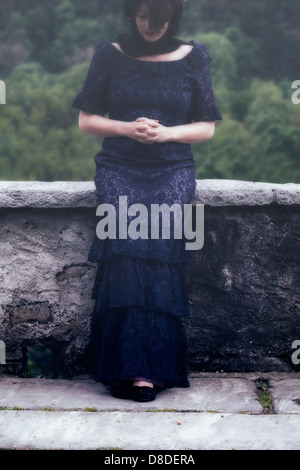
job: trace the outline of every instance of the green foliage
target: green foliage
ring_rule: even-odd
[[[198,178],[222,178],[261,181],[300,183],[300,166],[299,107],[291,102],[291,83],[300,78],[300,66],[298,48],[298,31],[300,15],[300,3],[277,0],[242,2],[238,0],[201,0],[201,2],[187,2],[182,27],[182,38],[191,39],[206,45],[212,59],[211,72],[217,104],[223,115],[223,121],[217,123],[214,139],[193,146]],[[77,126],[78,112],[71,107],[71,102],[82,86],[95,44],[104,39],[113,41],[119,32],[126,31],[126,20],[122,17],[121,1],[91,0],[25,0],[0,0],[0,60],[1,80],[5,80],[7,90],[6,105],[0,105],[0,178],[11,180],[92,180],[94,175],[94,156],[101,148],[101,140],[82,133]]]
[[[224,121],[218,124],[214,138],[210,141],[195,145],[194,152],[197,165],[197,178],[220,178],[256,181],[268,181],[277,183],[294,182],[298,183],[300,179],[300,167],[299,163],[300,147],[300,135],[299,131],[300,117],[298,109],[291,101],[284,98],[281,89],[273,83],[254,79],[250,85],[247,98],[247,112],[244,119],[236,119],[236,110],[224,116]]]
[[[94,164],[92,157],[100,148],[100,140],[79,132],[77,123],[78,113],[69,106],[82,83],[87,69],[88,63],[73,66],[69,71],[59,74],[45,74],[42,67],[37,64],[28,64],[17,67],[11,75],[7,100],[10,106],[1,106],[0,111],[0,122],[2,138],[0,144],[0,155],[1,179],[23,180],[88,180],[93,178]]]

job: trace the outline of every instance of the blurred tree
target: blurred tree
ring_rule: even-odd
[[[244,118],[238,121],[229,114],[224,115],[224,121],[217,124],[217,132],[212,140],[194,146],[195,159],[197,167],[197,178],[220,178],[283,183],[291,182],[300,183],[300,136],[299,132],[300,122],[300,117],[297,107],[283,97],[281,89],[275,83],[254,79],[250,87],[247,107],[248,111]]]
[[[211,71],[216,100],[225,120],[217,125],[217,132],[212,140],[193,146],[198,178],[225,178],[281,182],[300,182],[299,144],[299,107],[291,103],[291,82],[300,78],[298,46],[299,38],[300,3],[277,0],[242,2],[238,0],[201,0],[201,2],[187,2],[180,37],[205,44],[212,58]],[[5,80],[7,87],[7,105],[0,107],[0,175],[1,179],[78,180],[94,179],[93,155],[101,148],[101,140],[84,134],[77,128],[78,112],[70,107],[71,102],[82,86],[96,43],[104,39],[113,41],[118,33],[128,28],[122,14],[121,0],[85,0],[1,0],[0,7],[1,28],[0,33],[0,79]]]

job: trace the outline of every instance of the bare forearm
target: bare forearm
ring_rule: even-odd
[[[166,135],[166,139],[172,141],[180,143],[192,144],[195,143],[210,139],[214,135],[215,127],[215,122],[195,122],[193,123],[184,125],[165,128],[166,132],[170,136]]]
[[[89,134],[101,137],[108,137],[127,136],[129,123],[121,121],[112,120],[108,118],[102,116],[89,114],[82,111],[80,111],[79,118],[79,126],[82,131]]]

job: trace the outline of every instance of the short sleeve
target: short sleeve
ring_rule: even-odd
[[[212,85],[209,67],[210,65],[211,59],[205,47],[197,45],[198,51],[198,61],[193,76],[193,95],[192,118],[195,122],[202,121],[209,121],[222,120],[221,114],[215,103],[215,98]]]
[[[108,95],[107,91],[109,76],[109,63],[106,52],[106,42],[98,44],[87,73],[82,89],[74,99],[71,106],[91,114],[95,114],[104,116],[108,111]]]

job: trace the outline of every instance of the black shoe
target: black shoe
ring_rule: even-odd
[[[148,386],[133,386],[132,389],[132,399],[135,401],[142,402],[146,402],[155,400],[157,393],[156,388],[154,387],[152,388]]]
[[[132,382],[122,381],[121,382],[115,383],[111,385],[111,395],[116,398],[125,399],[131,399],[132,397],[132,391],[133,387],[132,386]]]

